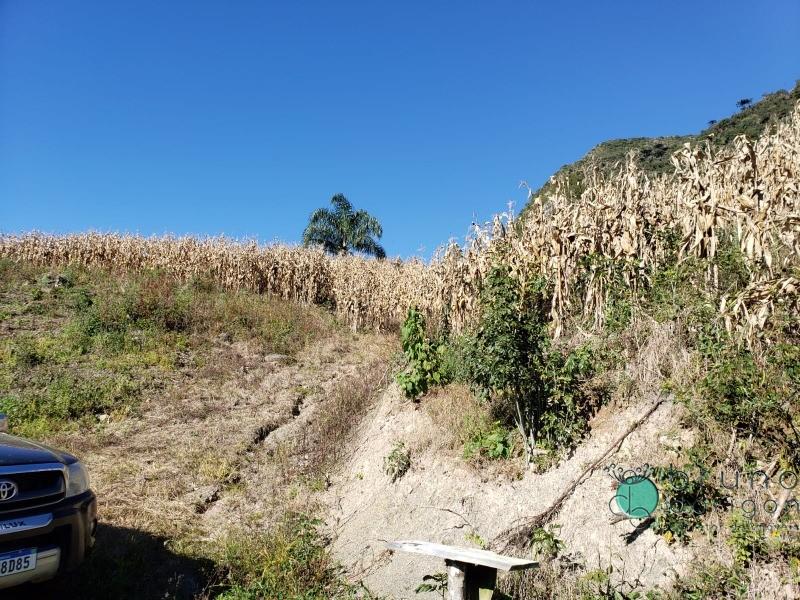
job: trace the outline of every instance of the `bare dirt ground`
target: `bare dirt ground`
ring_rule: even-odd
[[[153,398],[141,408],[141,417],[102,422],[95,432],[63,434],[51,442],[78,455],[87,464],[98,499],[101,525],[98,535],[98,546],[89,561],[73,577],[35,589],[37,597],[124,598],[204,597],[210,563],[186,548],[218,538],[234,530],[265,527],[284,510],[292,490],[286,490],[304,459],[287,444],[296,441],[315,411],[335,389],[364,378],[370,367],[384,370],[394,342],[380,335],[357,335],[343,330],[306,348],[295,357],[258,353],[246,346],[221,340],[215,344],[214,356],[201,371],[185,381],[175,381],[161,398]],[[309,498],[294,498],[297,505],[308,505]],[[21,597],[29,597],[30,590],[20,590]],[[140,572],[142,577],[131,576],[131,570]]]
[[[448,432],[437,428],[427,411],[403,399],[395,385],[386,392],[362,427],[357,451],[334,481],[327,495],[336,557],[346,566],[353,577],[362,578],[372,592],[396,598],[419,598],[413,591],[425,575],[445,570],[438,559],[385,551],[386,540],[417,539],[470,547],[489,543],[514,521],[538,514],[587,466],[595,461],[632,422],[647,409],[649,398],[622,406],[606,406],[595,418],[590,436],[573,455],[545,473],[526,472],[520,479],[471,466],[449,448]],[[614,493],[614,481],[600,468],[584,481],[564,505],[554,523],[561,527],[558,536],[566,543],[566,552],[590,569],[614,564],[616,569],[622,569],[628,581],[636,579],[649,586],[665,584],[688,567],[694,554],[683,547],[671,546],[648,529],[631,540],[633,526],[628,522],[611,524],[608,504]],[[685,440],[687,433],[678,427],[678,408],[667,401],[636,430],[604,464],[617,463],[631,468],[644,463],[659,464]],[[411,449],[411,469],[394,484],[383,472],[383,459],[398,440]]]

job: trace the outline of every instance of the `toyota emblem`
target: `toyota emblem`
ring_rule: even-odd
[[[18,489],[17,484],[12,481],[8,480],[0,480],[0,502],[9,500],[13,498],[17,495]]]

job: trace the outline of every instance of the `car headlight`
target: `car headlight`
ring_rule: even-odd
[[[66,496],[69,497],[78,495],[88,490],[89,488],[89,480],[88,473],[83,465],[78,461],[74,462],[74,463],[67,465],[67,487]]]

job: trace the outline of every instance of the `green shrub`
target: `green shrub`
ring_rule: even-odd
[[[542,376],[544,372],[544,357],[549,345],[546,329],[546,316],[543,281],[532,284],[523,297],[507,266],[501,265],[493,268],[490,272],[481,295],[481,320],[467,347],[466,359],[471,380],[484,395],[497,397],[501,403],[512,404],[515,423],[523,437],[526,459],[530,459],[539,436],[540,423],[546,400]]]
[[[448,378],[443,367],[443,362],[446,349],[445,344],[435,344],[426,336],[424,315],[415,307],[411,307],[401,330],[402,347],[408,363],[407,367],[401,372],[397,374],[396,380],[406,397],[417,398],[426,393],[431,386],[445,384]]]
[[[499,421],[495,421],[487,430],[480,427],[475,428],[470,434],[470,438],[466,443],[464,449],[464,457],[468,459],[476,457],[485,457],[491,459],[505,459],[511,456],[513,449],[513,433],[507,429],[503,427]]]
[[[409,470],[411,465],[410,454],[402,442],[397,442],[389,454],[384,459],[384,472],[389,476],[392,483],[399,479]]]
[[[532,281],[522,294],[507,267],[500,264],[491,270],[481,296],[481,319],[476,330],[465,338],[464,362],[468,379],[483,397],[491,397],[507,410],[523,438],[526,457],[529,461],[538,446],[553,450],[573,444],[585,430],[590,402],[581,385],[594,373],[594,359],[589,347],[579,348],[565,355],[553,348],[547,329],[547,286],[543,280]]]
[[[763,384],[764,371],[756,364],[752,354],[743,351],[732,353],[722,357],[715,362],[701,382],[701,392],[708,401],[707,405],[713,417],[721,424],[747,432],[757,432],[764,421],[776,415],[780,409],[782,401],[772,386]]]
[[[733,548],[735,562],[745,568],[751,560],[766,553],[767,545],[762,532],[752,519],[739,512],[735,512],[730,519],[730,525],[731,531],[728,540],[728,544]]]
[[[770,346],[758,357],[751,351],[730,345],[705,354],[706,370],[693,392],[686,398],[687,404],[702,425],[730,432],[735,429],[742,438],[751,436],[754,443],[751,452],[756,452],[759,447],[771,457],[778,454],[789,463],[796,466],[800,463],[800,446],[794,422],[798,419],[797,393],[800,388],[800,351],[797,344],[786,341]]]
[[[707,472],[699,465],[694,462],[689,462],[680,469],[671,466],[655,468],[654,479],[659,491],[660,499],[658,508],[655,513],[653,527],[654,532],[662,535],[669,541],[687,542],[690,532],[702,526],[704,516],[716,508],[725,508],[728,504],[728,499],[707,478]]]
[[[438,572],[433,574],[427,574],[423,576],[422,582],[415,590],[415,594],[426,593],[438,593],[443,599],[447,590],[448,576],[446,572]]]
[[[531,546],[536,557],[540,559],[552,560],[558,557],[558,556],[565,547],[564,542],[556,535],[559,528],[556,524],[547,528],[539,527],[535,529],[531,535]]]
[[[742,600],[748,597],[749,578],[746,570],[742,569],[740,565],[728,566],[715,563],[701,566],[692,576],[676,579],[674,586],[674,591],[678,598],[689,600],[707,600],[711,599]]]

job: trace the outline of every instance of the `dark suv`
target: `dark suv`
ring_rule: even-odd
[[[6,417],[0,414],[0,589],[28,582],[44,581],[79,564],[93,545],[97,523],[95,494],[89,489],[88,475],[83,465],[73,455],[7,434]]]

